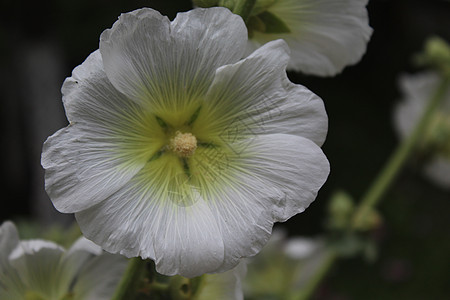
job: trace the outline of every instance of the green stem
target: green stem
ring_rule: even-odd
[[[124,300],[133,299],[139,287],[142,282],[143,275],[145,274],[145,269],[146,263],[140,257],[136,257],[130,259],[127,267],[123,276],[116,289],[115,293],[111,299],[114,300]]]
[[[351,230],[355,230],[361,221],[366,217],[368,212],[378,203],[391,184],[413,150],[421,136],[424,132],[434,112],[444,97],[450,83],[450,77],[446,77],[442,81],[435,92],[430,99],[422,116],[410,136],[400,144],[396,150],[392,155],[385,166],[356,209],[353,215],[353,222]],[[302,292],[296,299],[300,300],[309,299],[313,294],[316,289],[338,257],[337,253],[332,249],[321,267],[314,275],[314,276]]]
[[[152,282],[150,285],[150,289],[151,291],[166,292],[169,288],[170,287],[169,284],[157,282]]]
[[[245,22],[247,22],[248,18],[249,18],[253,8],[256,2],[256,0],[237,0],[234,6],[233,13],[240,15]]]
[[[446,92],[450,82],[450,78],[444,78],[429,101],[421,118],[408,138],[403,141],[392,155],[383,169],[365,195],[362,199],[355,212],[352,225],[352,229],[355,229],[365,218],[370,211],[380,200],[391,184],[414,149],[414,148],[424,132],[433,115],[433,113],[439,105]]]

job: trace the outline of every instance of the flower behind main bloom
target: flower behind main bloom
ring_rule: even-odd
[[[243,282],[244,290],[249,299],[300,299],[299,292],[305,291],[313,280],[317,273],[331,253],[326,244],[325,240],[321,238],[293,237],[288,237],[286,233],[283,229],[276,228],[273,233],[266,247],[256,256],[248,260],[248,273]]]
[[[442,103],[434,113],[420,141],[419,146],[427,160],[424,165],[424,172],[426,176],[439,186],[450,189],[450,88],[447,88]],[[394,121],[395,127],[401,139],[406,139],[411,133],[424,112],[428,101],[436,91],[443,76],[434,71],[425,71],[414,75],[408,74],[403,74],[399,79],[399,83],[404,99],[397,106],[394,112]]]
[[[289,60],[288,49],[283,40],[268,43],[243,60],[248,35],[242,18],[223,8],[210,8],[180,13],[172,22],[153,9],[141,9],[122,15],[112,28],[102,33],[99,50],[91,54],[63,84],[63,102],[70,125],[47,139],[43,147],[42,164],[46,171],[46,189],[55,207],[61,212],[74,213],[84,235],[110,252],[153,259],[159,272],[166,275],[178,274],[189,277],[211,272],[222,272],[234,267],[241,258],[255,255],[268,240],[274,222],[283,221],[304,210],[314,199],[329,174],[329,164],[320,147],[326,137],[327,119],[322,100],[302,86],[293,84],[287,79],[285,68]]]
[[[44,240],[28,240],[20,241],[15,225],[7,220],[0,227],[0,299],[11,300],[23,299],[28,300],[55,300],[68,299],[79,300],[86,299],[105,300],[110,299],[126,267],[127,260],[119,255],[113,255],[102,251],[100,247],[82,237],[75,242],[70,249],[66,250],[60,246],[52,242]]]
[[[366,7],[368,0],[257,0],[254,9],[254,14],[248,21],[250,35],[249,47],[252,51],[266,42],[277,39],[284,39],[290,47],[292,52],[290,61],[288,65],[288,69],[318,76],[333,76],[341,72],[346,66],[358,63],[365,52],[372,32],[370,26]]]

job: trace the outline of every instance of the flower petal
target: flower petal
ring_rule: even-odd
[[[285,42],[280,39],[266,44],[254,52],[247,58],[235,64],[224,66],[218,69],[212,85],[206,97],[207,101],[205,109],[211,112],[199,116],[198,124],[206,124],[213,133],[209,135],[222,135],[223,128],[227,127],[231,130],[238,131],[243,127],[249,135],[283,133],[297,135],[313,140],[317,144],[321,146],[325,139],[328,125],[327,117],[322,100],[303,86],[292,84],[287,77],[285,69],[289,58],[289,50]]]
[[[0,275],[7,263],[8,257],[12,250],[17,246],[19,242],[19,238],[17,230],[13,222],[7,221],[0,226]]]
[[[248,158],[247,163],[253,175],[262,179],[265,178],[268,184],[276,185],[284,194],[282,201],[278,203],[275,215],[276,221],[281,222],[285,221],[294,215],[304,211],[316,197],[319,190],[325,182],[330,172],[330,168],[329,163],[321,148],[311,141],[307,139],[290,135],[278,134],[276,135],[268,135],[255,140],[254,144],[249,150],[259,154],[257,156]]]
[[[247,36],[245,25],[241,18],[233,14],[225,8],[195,9],[185,13],[180,13],[172,23],[165,17],[155,10],[144,8],[122,15],[112,28],[103,32],[100,41],[100,48],[108,77],[116,88],[136,101],[151,102],[153,107],[166,108],[171,105],[176,109],[180,109],[179,104],[186,105],[186,99],[195,99],[207,89],[216,68],[224,64],[234,62],[241,58],[245,51]]]
[[[426,102],[438,86],[440,78],[438,72],[428,71],[412,75],[408,74],[402,74],[399,79],[399,83],[401,90],[404,95],[404,100],[398,103],[394,111],[394,117],[395,127],[399,135],[404,139],[408,137],[422,115],[426,105]],[[450,92],[448,97],[450,100]]]
[[[151,155],[161,147],[160,143],[156,142],[160,129],[154,116],[149,117],[150,113],[125,97],[112,86],[102,69],[102,63],[99,51],[95,51],[87,58],[85,62],[74,70],[72,77],[66,79],[62,87],[63,99],[67,116],[71,124],[49,137],[44,144],[41,162],[45,170],[45,178],[46,189],[56,208],[62,212],[75,212],[101,201],[121,187],[140,170]]]
[[[298,136],[282,134],[272,134],[270,135],[256,136],[248,147],[240,153],[238,159],[240,161],[232,164],[240,171],[234,174],[233,184],[222,186],[221,190],[217,191],[218,198],[208,202],[217,219],[225,247],[225,259],[223,265],[216,271],[224,271],[236,265],[240,258],[252,256],[259,252],[269,238],[274,222],[283,222],[294,215],[303,211],[315,198],[319,189],[324,183],[329,173],[329,164],[321,149],[312,141]]]
[[[69,271],[61,267],[60,260],[64,252],[63,248],[52,242],[41,240],[30,240],[26,241],[21,241],[18,246],[10,255],[10,261],[11,265],[20,275],[21,280],[25,285],[29,291],[33,291],[40,294],[44,299],[60,299],[68,290],[73,279],[73,274]]]
[[[308,74],[323,76],[332,76],[342,71],[345,66],[357,63],[365,52],[367,44],[373,31],[368,24],[368,14],[366,8],[367,0],[278,0],[267,10],[281,19],[289,28],[292,32],[281,34],[268,34],[255,31],[253,36],[249,43],[250,51],[269,41],[281,38],[286,40],[292,51],[291,58],[288,68]]]
[[[103,252],[100,246],[97,245],[84,237],[80,237],[71,247],[67,252],[66,255],[67,256],[77,252],[84,252],[90,255],[101,255]]]
[[[61,269],[72,278],[80,278],[79,274],[81,269],[93,259],[97,256],[103,253],[102,249],[97,245],[83,237],[80,237],[71,247],[68,251],[64,252],[63,256],[62,256],[60,261]]]
[[[213,215],[205,202],[195,190],[187,196],[195,199],[195,201],[188,200],[184,203],[182,197],[187,184],[177,180],[183,178],[184,172],[177,159],[172,161],[175,157],[166,154],[151,162],[124,187],[104,201],[84,211],[75,214],[84,235],[110,252],[115,253],[119,252],[129,257],[138,256],[155,259],[157,271],[166,275],[172,275],[179,274],[187,277],[191,277],[214,271],[222,262],[224,253],[222,239]]]
[[[411,133],[424,112],[427,102],[436,90],[441,79],[439,74],[434,71],[427,71],[412,75],[403,73],[400,77],[399,84],[404,97],[403,101],[399,102],[395,108],[394,113],[394,124],[398,134],[401,139],[406,139]],[[423,167],[425,175],[434,182],[443,188],[450,188],[450,159],[443,153],[436,153],[426,161]],[[435,114],[434,121],[447,118],[450,111],[450,91],[448,90],[437,112],[441,113],[442,116]],[[438,128],[431,127],[428,131],[432,132]],[[427,135],[422,138],[425,140]]]
[[[124,256],[110,254],[105,252],[100,255],[92,259],[82,267],[78,276],[78,279],[73,287],[73,292],[76,298],[81,300],[106,300],[111,299],[114,292],[126,268],[128,262]]]
[[[160,225],[154,237],[155,242],[156,270],[163,274],[172,275],[179,274],[186,277],[192,277],[211,272],[215,272],[224,259],[224,245],[217,225],[213,215],[205,200],[201,199],[191,206],[187,207],[176,206],[173,204],[165,209],[164,216],[168,219],[163,226]]]
[[[22,292],[24,289],[24,285],[19,275],[16,271],[10,264],[9,257],[11,253],[19,244],[19,239],[18,232],[13,222],[7,221],[0,226],[0,299],[18,299],[22,296]]]
[[[424,172],[432,181],[438,185],[443,188],[450,189],[450,162],[448,158],[442,156],[438,156],[431,159],[424,167]]]

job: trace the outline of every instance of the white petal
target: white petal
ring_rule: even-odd
[[[81,124],[72,125],[60,130],[46,140],[44,144],[41,162],[45,170],[45,187],[55,207],[61,212],[72,213],[89,207],[103,200],[121,187],[141,169],[145,162],[135,162],[132,158],[118,154],[118,144],[115,139],[102,136],[88,127]]]
[[[284,246],[284,252],[289,258],[297,260],[301,259],[305,259],[314,253],[318,249],[319,245],[317,241],[310,238],[299,237],[295,237],[287,240]]]
[[[14,224],[9,221],[5,221],[0,228],[0,273],[7,263],[8,258],[13,249],[16,248],[19,243],[19,238],[17,230]]]
[[[180,97],[185,99],[194,98],[203,92],[208,86],[217,67],[224,64],[236,61],[242,57],[246,46],[246,29],[242,19],[224,8],[214,8],[210,9],[197,9],[184,13],[180,13],[172,23],[153,9],[142,9],[121,15],[118,21],[113,25],[112,29],[104,31],[101,36],[100,48],[108,77],[117,89],[134,99],[152,102],[152,106],[166,107],[171,100],[175,105]]]
[[[419,121],[423,114],[426,106],[438,86],[440,81],[440,77],[438,73],[433,71],[428,71],[412,75],[406,74],[401,75],[399,82],[400,87],[403,94],[403,101],[399,102],[395,108],[394,113],[394,122],[395,128],[401,139],[408,138]],[[434,182],[444,188],[450,187],[450,163],[448,158],[438,155],[432,158],[424,165],[424,173]],[[450,89],[444,96],[443,101],[439,109],[443,114],[450,112]]]
[[[304,138],[290,135],[279,134],[275,135],[268,135],[255,140],[254,146],[248,150],[259,154],[254,157],[249,157],[247,163],[253,174],[262,179],[267,180],[267,184],[273,184],[283,192],[284,196],[282,200],[277,206],[276,221],[283,222],[296,214],[304,211],[316,197],[319,190],[325,182],[329,174],[330,170],[329,162],[320,147],[309,140]]]
[[[437,87],[440,79],[439,74],[435,72],[425,72],[413,75],[403,74],[400,76],[399,83],[400,87],[403,94],[404,100],[398,103],[394,111],[394,123],[398,133],[403,139],[408,137],[424,112],[425,106],[427,102]],[[450,91],[448,97],[450,100]]]
[[[110,300],[126,268],[128,260],[123,256],[104,253],[103,254],[91,259],[89,262],[83,265],[73,289],[75,297],[74,300]]]
[[[426,175],[434,182],[438,185],[443,188],[450,189],[450,161],[448,157],[439,156],[434,158],[429,162],[425,165],[424,170]]]
[[[266,44],[254,52],[247,58],[235,64],[222,67],[218,69],[212,85],[205,99],[209,101],[205,104],[212,107],[210,120],[203,122],[220,128],[236,126],[248,128],[250,135],[282,133],[297,135],[313,140],[317,144],[321,146],[325,139],[327,130],[327,117],[322,100],[303,86],[292,84],[287,77],[285,69],[289,58],[287,45],[281,39]]]
[[[80,278],[79,274],[81,269],[93,259],[97,256],[103,253],[102,249],[97,245],[83,237],[80,237],[71,247],[69,250],[64,253],[61,259],[61,268],[64,269],[65,274],[67,274],[72,278]]]
[[[171,170],[162,161],[163,174],[160,169],[145,169],[132,180],[123,188],[104,201],[84,211],[76,213],[77,220],[85,236],[101,246],[106,250],[113,253],[119,252],[129,257],[138,256],[155,259],[157,271],[166,275],[172,275],[179,274],[187,277],[191,277],[213,271],[222,263],[224,254],[222,238],[213,215],[203,199],[196,193],[196,200],[185,206],[181,205],[179,199],[167,189],[167,180],[164,176],[170,176]],[[157,160],[166,159],[164,155]]]
[[[215,272],[224,259],[224,247],[221,235],[211,210],[203,199],[200,199],[193,206],[183,207],[172,205],[167,207],[163,213],[167,219],[162,226],[160,225],[154,237],[156,261],[156,270],[162,274],[171,275],[179,274],[186,277],[192,277],[211,272]]]
[[[48,250],[51,252],[61,254],[65,249],[58,245],[53,242],[44,240],[27,240],[25,241],[21,241],[17,247],[10,253],[9,258],[11,260],[15,260],[25,255],[33,255],[38,252],[42,250]]]
[[[80,237],[71,247],[67,252],[68,255],[78,251],[82,251],[88,253],[92,255],[99,255],[103,253],[102,248],[84,237]]]
[[[259,252],[266,243],[270,235],[274,222],[286,220],[294,215],[303,211],[315,198],[320,187],[324,184],[329,172],[329,166],[328,161],[318,146],[310,140],[298,136],[279,134],[256,136],[252,142],[240,155],[237,165],[240,171],[235,174],[234,185],[224,187],[218,193],[218,199],[208,202],[216,216],[224,240],[225,250],[225,262],[217,271],[224,271],[237,264],[240,258],[252,256]]]
[[[22,241],[14,251],[10,254],[10,263],[17,271],[23,283],[27,286],[28,290],[36,291],[41,294],[47,299],[60,299],[68,290],[73,278],[72,274],[61,268],[60,260],[64,252],[63,248],[52,242],[40,240],[32,240],[28,241]]]
[[[292,51],[289,69],[302,72],[308,74],[324,76],[332,76],[342,71],[345,66],[357,63],[365,52],[367,44],[370,38],[372,31],[368,23],[368,16],[366,8],[367,0],[280,0],[267,10],[283,20],[292,32],[283,34],[267,34],[256,32],[249,43],[249,48],[253,50],[258,46],[272,40],[281,38],[286,40]]]
[[[20,275],[16,271],[10,264],[9,257],[11,253],[19,244],[19,238],[17,230],[13,222],[7,221],[0,226],[0,299],[20,299],[25,288],[22,281]]]
[[[151,128],[151,123],[142,122],[141,126],[135,125],[142,119],[148,119],[144,114],[144,110],[118,92],[111,84],[102,69],[102,63],[99,51],[94,51],[83,64],[74,69],[72,77],[66,79],[62,88],[64,104],[67,116],[71,124],[49,137],[44,144],[41,162],[45,170],[45,178],[46,189],[56,208],[62,212],[75,212],[101,201],[118,189],[139,171],[152,153],[152,141],[147,133]],[[135,147],[144,143],[149,143],[149,147]],[[157,149],[161,146],[155,144],[153,148]],[[143,128],[149,124],[150,129]]]

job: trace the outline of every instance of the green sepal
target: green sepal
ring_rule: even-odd
[[[287,25],[279,18],[275,15],[267,11],[265,11],[256,16],[251,16],[248,22],[249,32],[257,31],[259,32],[272,34],[285,33],[290,33],[291,31]]]
[[[265,11],[266,11],[277,2],[280,0],[257,0],[252,10],[251,16],[259,15],[260,14]]]
[[[170,291],[170,298],[174,300],[185,300],[192,299],[192,292],[191,288],[190,281],[189,279],[178,275],[176,275],[170,278],[169,293]]]
[[[225,7],[231,10],[232,11],[233,11],[236,3],[235,4],[235,0],[219,0],[218,2],[218,6]]]
[[[203,280],[206,275],[200,275],[202,276],[195,277],[190,279],[190,285],[191,287],[192,295],[196,295],[201,289],[202,284]]]
[[[262,20],[256,16],[252,16],[254,17],[250,17],[247,23],[247,25],[249,33],[249,37],[251,37],[253,32],[256,31],[261,32],[265,32],[266,27]]]
[[[264,23],[265,27],[265,32],[268,33],[290,33],[291,31],[287,25],[279,18],[273,14],[267,11],[264,12],[258,15],[259,19]]]

